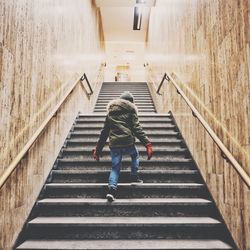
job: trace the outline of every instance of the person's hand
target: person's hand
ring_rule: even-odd
[[[146,149],[148,157],[148,161],[149,160],[152,158],[153,152],[152,145],[150,142],[146,144]]]
[[[100,160],[100,157],[97,153],[96,149],[93,149],[92,151],[92,155],[95,160],[98,161]]]

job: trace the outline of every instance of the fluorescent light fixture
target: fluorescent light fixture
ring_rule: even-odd
[[[142,13],[142,8],[140,7],[136,7],[138,6],[134,7],[134,17],[133,30],[139,30],[141,29]]]

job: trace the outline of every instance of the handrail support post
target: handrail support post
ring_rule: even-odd
[[[81,76],[80,80],[82,83],[85,79],[87,83],[90,91],[90,93],[87,93],[89,96],[93,94],[93,91],[88,79],[85,73]]]
[[[170,79],[168,75],[166,74],[168,73],[165,73],[158,88],[157,90],[157,94],[160,95],[163,95],[161,94],[160,94],[160,90],[164,82],[164,80],[170,81]]]

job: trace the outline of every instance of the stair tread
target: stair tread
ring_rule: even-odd
[[[42,224],[60,224],[89,225],[99,224],[106,225],[131,225],[135,224],[148,225],[161,225],[184,224],[221,224],[221,222],[211,217],[148,217],[145,221],[145,217],[37,217],[28,222],[29,225]]]
[[[199,172],[196,170],[181,170],[183,169],[177,170],[159,170],[156,169],[152,170],[139,170],[139,174],[196,174]],[[92,170],[86,169],[88,170],[74,170],[76,169],[70,170],[59,170],[55,169],[54,171],[53,169],[53,173],[68,174],[84,174],[103,173],[109,173],[110,171],[109,169],[105,170],[97,170],[99,169]],[[121,174],[125,173],[129,173],[132,171],[130,170],[121,170]]]
[[[40,201],[39,199],[38,204],[86,204],[96,205],[94,204],[106,205],[110,206],[111,205],[132,205],[130,206],[139,205],[144,205],[171,204],[210,204],[213,202],[211,201],[206,199],[198,198],[138,198],[132,199],[134,198],[126,199],[118,199],[111,203],[107,203],[106,199],[98,198],[46,198],[41,200]]]
[[[149,188],[154,188],[173,187],[203,187],[204,185],[200,183],[144,183],[139,185],[133,186],[134,188],[138,187]],[[72,187],[70,188],[79,187],[102,187],[107,187],[108,184],[106,183],[50,183],[46,184],[46,187]],[[128,187],[131,186],[131,183],[119,183],[118,186]]]
[[[151,124],[143,124],[142,122],[140,123],[141,125],[144,129],[147,128],[157,129],[161,128],[163,129],[176,128],[176,126],[171,124],[166,123],[165,125],[165,123]],[[103,123],[97,124],[91,123],[88,123],[84,124],[78,124],[74,125],[74,128],[94,128],[101,129],[103,127]]]
[[[159,159],[161,160],[151,159],[150,161],[151,165],[161,162],[166,163],[172,162],[177,163],[191,163],[192,161],[192,159],[182,158],[173,158],[173,157],[170,159]],[[82,158],[62,158],[57,160],[60,162],[80,162],[94,162],[94,160],[89,158],[84,159]],[[109,163],[111,162],[110,159],[102,159],[98,162],[103,163]],[[129,162],[130,164],[131,160],[127,158],[123,160],[123,163]],[[140,163],[146,162],[150,162],[149,161],[144,159],[140,159]]]
[[[184,141],[180,139],[178,139],[172,138],[174,139],[169,138],[163,139],[165,138],[159,139],[155,138],[157,139],[152,139],[151,142],[154,143],[180,143]],[[87,143],[92,141],[96,142],[98,141],[94,138],[93,138],[90,140],[86,141],[86,139],[76,138],[71,138],[66,141],[71,142],[84,142],[82,143],[86,142]],[[135,144],[140,144],[139,140],[138,142],[137,140]],[[107,142],[108,144],[108,139]]]
[[[101,249],[105,250],[131,249],[142,249],[146,250],[153,249],[157,250],[180,249],[232,249],[228,244],[220,240],[201,239],[195,240],[181,240],[176,239],[172,240],[27,240],[20,246],[16,249],[61,249],[88,250]]]
[[[188,151],[187,148],[176,147],[168,148],[160,148],[154,147],[154,153],[161,152],[184,152]],[[91,147],[75,147],[73,148],[64,148],[63,151],[66,152],[85,152],[85,151],[89,152],[89,151],[91,152],[93,148]],[[109,152],[110,150],[108,148],[104,148],[102,152]],[[138,150],[144,150],[145,152],[145,147],[137,147]]]
[[[103,114],[89,113],[80,113],[78,118],[85,117],[104,117],[107,115]],[[170,114],[166,113],[157,113],[153,114],[153,117],[164,117],[168,118],[171,117]],[[141,117],[152,117],[152,116],[151,112],[150,114],[145,114],[147,113],[140,115],[138,116]]]

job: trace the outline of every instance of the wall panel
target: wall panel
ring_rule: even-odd
[[[148,73],[151,91],[155,94],[155,88],[154,84],[158,84],[165,71],[169,71],[176,80],[193,103],[248,174],[250,174],[250,143],[249,136],[250,127],[249,123],[250,115],[250,70],[249,41],[248,37],[249,29],[249,1],[245,0],[233,1],[235,0],[222,1],[214,0],[210,1],[196,0],[158,0],[156,7],[152,10],[151,15],[147,49]],[[212,194],[234,238],[240,249],[249,249],[249,232],[250,228],[249,213],[250,199],[249,190],[232,166],[221,157],[220,151],[193,116],[182,99],[176,94],[176,90],[169,83],[165,83],[162,90],[163,96],[154,96],[160,112],[172,111],[193,155]],[[164,105],[160,105],[163,101]]]
[[[64,0],[1,0],[0,5],[0,134],[0,157],[1,161],[0,174],[2,174],[21,149],[77,79],[85,72],[93,86],[95,93],[90,99],[82,87],[78,85],[58,112],[42,135],[24,158],[0,191],[0,249],[11,249],[16,238],[33,205],[65,139],[78,111],[85,112],[91,112],[99,90],[101,78],[103,73],[100,67],[102,61],[103,45],[103,34],[98,11],[90,0],[76,0],[72,1]]]

